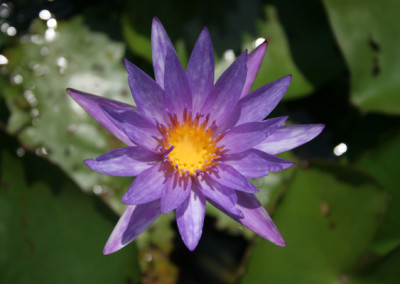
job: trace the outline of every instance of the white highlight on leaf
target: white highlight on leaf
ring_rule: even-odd
[[[55,29],[57,26],[57,22],[55,18],[49,18],[51,19],[47,20],[47,24],[48,28],[53,29]]]
[[[12,37],[16,35],[17,33],[17,31],[15,27],[11,26],[9,27],[8,27],[6,32],[8,36]]]
[[[342,142],[343,143],[341,143],[334,147],[333,152],[336,156],[340,156],[344,154],[344,153],[348,151],[347,150],[348,148],[346,144]]]
[[[50,11],[49,11],[45,9],[43,11],[42,9],[39,13],[39,18],[43,20],[48,20],[51,18],[51,14]]]
[[[8,60],[7,57],[6,57],[2,54],[0,54],[0,65],[4,65],[8,64]]]
[[[265,42],[265,39],[263,38],[257,38],[254,42],[254,47],[258,47],[260,45],[264,42]]]

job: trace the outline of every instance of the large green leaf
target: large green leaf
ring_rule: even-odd
[[[400,249],[397,249],[383,259],[378,261],[371,264],[349,280],[346,284],[398,284],[400,281],[399,271],[400,255]]]
[[[394,248],[400,246],[400,222],[399,218],[400,214],[400,176],[398,172],[398,165],[400,158],[400,136],[399,134],[393,138],[388,139],[377,148],[367,153],[357,161],[357,165],[369,172],[373,176],[384,186],[389,198],[389,204],[388,209],[373,246],[377,254],[385,254],[389,252]]]
[[[17,284],[30,283],[135,283],[139,282],[140,272],[138,268],[136,247],[132,244],[121,252],[108,256],[102,254],[103,247],[118,217],[95,196],[89,196],[81,191],[67,176],[48,162],[31,154],[27,154],[22,158],[13,155],[3,149],[0,154],[0,282]]]
[[[48,32],[41,22],[36,22],[31,28],[30,33],[13,47],[4,51],[9,59],[9,63],[6,70],[12,84],[7,85],[3,88],[7,105],[11,112],[11,116],[7,124],[7,130],[11,133],[17,135],[19,140],[28,148],[35,149],[37,153],[47,157],[58,165],[66,172],[85,190],[91,190],[95,188],[117,211],[122,209],[113,197],[118,196],[127,188],[132,179],[114,178],[91,171],[83,164],[83,160],[94,157],[115,148],[124,146],[120,142],[104,129],[67,95],[66,88],[70,87],[133,104],[127,81],[127,75],[123,67],[122,60],[124,46],[120,43],[111,41],[106,35],[90,31],[83,23],[82,18],[76,18],[70,21],[58,23],[55,38],[45,37]]]
[[[289,1],[284,2],[280,1],[270,1],[271,5],[265,5],[262,9],[265,13],[265,19],[256,20],[258,37],[265,38],[269,43],[266,55],[253,87],[258,87],[285,75],[293,74],[292,84],[285,95],[284,99],[289,99],[307,95],[313,92],[324,84],[339,77],[344,72],[344,64],[342,59],[335,49],[335,43],[326,19],[323,15],[323,10],[320,4],[314,1]],[[247,33],[245,39],[247,43],[246,48],[253,48],[248,42],[254,42],[255,38],[251,39]],[[297,16],[302,14],[302,18]]]
[[[343,166],[323,165],[297,172],[284,198],[274,214],[274,220],[287,242],[287,247],[283,248],[275,246],[264,240],[260,240],[254,245],[247,269],[241,283],[260,283],[258,279],[263,279],[263,283],[332,283],[339,282],[349,271],[363,254],[370,242],[379,224],[379,218],[383,213],[385,206],[383,192],[368,177],[351,168]]]
[[[400,19],[398,15],[400,8],[400,2],[396,0],[384,0],[380,1],[370,0],[355,0],[351,1],[341,0],[323,0],[338,42],[350,69],[351,79],[351,99],[353,103],[365,110],[383,112],[391,114],[400,114],[400,82],[399,78],[400,70],[400,54],[397,49],[400,44]]]

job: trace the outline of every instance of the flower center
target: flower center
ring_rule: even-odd
[[[200,124],[200,115],[198,114],[193,118],[190,112],[188,116],[185,109],[182,122],[178,122],[176,115],[170,115],[171,124],[167,127],[159,124],[158,128],[163,137],[162,139],[158,139],[161,147],[165,150],[173,148],[165,157],[164,161],[170,163],[173,168],[179,171],[180,175],[198,175],[202,172],[210,170],[216,165],[223,152],[222,150],[223,146],[217,146],[217,142],[224,136],[220,135],[215,136],[216,127],[214,123],[207,129],[208,120],[208,116]]]

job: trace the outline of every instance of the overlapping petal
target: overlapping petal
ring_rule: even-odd
[[[122,111],[123,110],[136,111],[135,107],[113,100],[80,91],[73,89],[69,88],[67,90],[71,97],[81,106],[94,118],[104,127],[111,133],[118,138],[127,145],[131,146],[135,145],[122,129],[118,128],[102,110],[102,107],[108,106],[107,107]]]
[[[84,161],[87,166],[91,169],[98,172],[109,175],[118,176],[137,176],[143,171],[149,168],[155,164],[155,163],[159,163],[161,159],[161,155],[137,146],[135,147],[130,147],[118,149],[112,151],[101,155],[94,159],[89,159]]]
[[[167,117],[165,111],[165,97],[164,92],[158,84],[148,75],[140,69],[135,65],[127,60],[125,60],[126,68],[128,72],[128,78],[130,89],[139,111],[145,116],[153,120],[154,121],[163,122],[167,121]]]
[[[272,133],[286,121],[287,117],[278,117],[259,122],[249,122],[235,127],[228,131],[225,136],[221,139],[220,144],[225,146],[226,149],[229,150],[229,154],[237,153],[245,151],[260,143],[265,140],[265,138],[272,134]]]
[[[308,124],[306,125],[288,125],[282,126],[278,129],[273,134],[269,136],[261,143],[254,147],[260,150],[272,154],[278,154],[295,148],[311,140],[321,133],[325,126],[321,124]]]
[[[157,17],[153,18],[151,36],[152,55],[154,72],[157,83],[164,89],[165,67],[165,62],[168,49],[169,50],[175,51],[175,50],[171,41],[163,26]]]
[[[193,251],[196,247],[201,237],[205,214],[206,206],[206,200],[202,193],[193,185],[192,189],[186,201],[181,204],[176,210],[176,218],[179,231],[183,241],[189,250]]]
[[[220,184],[229,188],[250,193],[255,193],[259,190],[246,178],[239,172],[234,168],[228,164],[222,163],[215,167],[216,171],[210,173],[209,175],[211,179]]]
[[[251,149],[244,152],[233,154],[228,154],[224,156],[222,160],[224,163],[233,167],[245,177],[248,178],[257,178],[265,176],[269,174],[269,171],[275,172],[283,170],[288,168],[295,164],[294,162],[288,161],[283,159],[266,153],[256,149]]]
[[[249,94],[249,93],[262,62],[267,48],[267,44],[265,41],[249,54],[247,61],[247,74],[245,83],[241,94],[241,98]]]
[[[199,111],[203,105],[208,95],[212,89],[214,81],[214,56],[213,49],[209,32],[207,28],[204,28],[199,37],[196,43],[189,60],[187,68],[187,74],[193,97],[193,106],[194,112]]]
[[[257,89],[247,96],[239,100],[238,106],[240,114],[239,118],[236,124],[242,124],[247,122],[256,121],[260,121],[270,114],[271,111],[275,108],[286,92],[289,86],[292,76],[288,75],[277,80],[269,83]]]
[[[163,190],[161,198],[161,212],[166,213],[171,211],[175,209],[180,205],[187,199],[189,194],[192,187],[192,182],[191,178],[187,178],[183,179],[178,177],[180,176],[176,173],[170,177],[167,182]]]
[[[285,246],[286,244],[282,236],[269,215],[265,209],[255,196],[251,194],[243,192],[237,192],[238,201],[236,207],[243,213],[244,217],[239,219],[237,216],[231,214],[227,211],[224,211],[235,220],[256,233],[266,239],[279,246]]]
[[[190,111],[192,107],[192,98],[191,91],[187,77],[186,73],[176,54],[174,50],[168,48],[165,63],[165,79],[164,83],[166,103],[166,107],[169,112],[174,113],[182,113],[185,108]]]
[[[147,118],[136,111],[132,110],[121,110],[112,108],[105,106],[101,106],[103,111],[109,119],[117,128],[121,129],[130,140],[146,149],[153,150],[157,148],[158,144],[154,137],[158,137],[159,133],[154,123]]]
[[[122,203],[130,205],[144,204],[161,198],[164,189],[168,182],[168,180],[171,175],[166,168],[164,164],[159,163],[148,169],[144,171],[139,175],[135,179],[132,183],[127,192],[123,195],[122,199]]]
[[[245,51],[234,62],[220,77],[217,81],[213,89],[207,98],[202,109],[201,113],[206,114],[204,115],[210,114],[210,121],[216,121],[218,126],[225,125],[225,120],[234,109],[238,101],[245,82],[247,70],[246,65],[247,55],[247,51]]]
[[[128,206],[124,213],[123,213],[108,240],[104,248],[103,253],[107,255],[115,252],[119,250],[128,244],[132,241],[152,224],[157,217],[161,214],[160,209],[160,203],[159,199],[154,201],[146,204],[138,205],[134,205]]]
[[[206,178],[198,180],[198,186],[201,191],[205,196],[206,198],[219,206],[231,214],[240,218],[244,215],[242,213],[235,205],[237,201],[237,197],[235,191],[232,189],[222,185],[215,181],[211,178],[207,176],[204,177]]]

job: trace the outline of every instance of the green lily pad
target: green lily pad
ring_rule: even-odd
[[[368,247],[378,227],[380,218],[384,211],[385,205],[383,191],[367,176],[347,166],[331,165],[319,165],[297,172],[274,215],[275,222],[287,243],[287,247],[277,247],[267,241],[260,239],[255,243],[244,275],[240,283],[258,283],[259,279],[266,283],[331,283],[340,282],[358,261]]]
[[[30,283],[138,283],[140,275],[137,259],[137,251],[135,245],[130,245],[121,252],[108,256],[102,254],[103,247],[117,219],[116,215],[95,196],[89,196],[81,191],[67,176],[48,162],[31,154],[27,154],[22,158],[13,155],[3,149],[0,153],[0,165],[1,169],[0,182],[0,272],[0,282],[21,284]]]
[[[348,284],[383,284],[381,283],[390,284],[396,284],[400,282],[400,276],[398,272],[399,265],[400,261],[400,249],[397,249],[387,256],[379,261],[375,262],[364,269],[358,273],[353,277],[349,279]]]
[[[76,181],[82,189],[89,191],[93,190],[105,198],[114,209],[121,212],[123,208],[117,200],[129,185],[132,179],[116,178],[99,174],[88,169],[83,163],[84,159],[92,158],[103,153],[124,145],[104,129],[66,94],[66,88],[70,87],[133,104],[127,81],[127,75],[122,62],[124,51],[123,44],[111,41],[105,34],[90,31],[83,23],[82,18],[76,18],[66,22],[60,22],[55,30],[52,30],[53,36],[49,36],[49,31],[40,20],[35,22],[28,35],[22,37],[16,45],[5,50],[4,53],[9,60],[6,71],[11,84],[5,86],[3,90],[6,103],[11,113],[7,126],[8,132],[17,136],[25,147],[36,150],[37,155],[45,156],[58,165]]]
[[[400,222],[399,218],[400,214],[400,192],[399,187],[400,181],[400,177],[398,173],[398,162],[400,159],[400,134],[390,139],[388,139],[377,148],[367,153],[357,161],[357,165],[367,171],[370,175],[375,177],[384,187],[388,195],[388,208],[381,226],[373,244],[374,251],[378,254],[387,254],[395,248],[400,246]]]
[[[364,110],[380,112],[391,114],[400,114],[400,82],[399,78],[400,68],[400,56],[398,49],[400,42],[400,36],[398,11],[400,10],[400,2],[396,0],[385,0],[381,1],[365,0],[348,1],[344,0],[323,0],[338,42],[350,69],[351,81],[351,101]]]
[[[253,87],[256,88],[291,73],[293,77],[290,87],[285,95],[284,99],[291,99],[304,96],[312,93],[324,84],[339,77],[344,71],[345,67],[342,59],[336,50],[336,44],[330,30],[326,19],[323,15],[323,9],[319,3],[308,1],[303,2],[295,1],[272,1],[270,5],[266,5],[261,9],[265,14],[265,20],[260,19],[256,20],[257,31],[260,38],[265,38],[268,42],[268,48],[259,72]],[[247,44],[244,46],[250,50],[253,49],[256,38],[246,34],[244,40]]]

